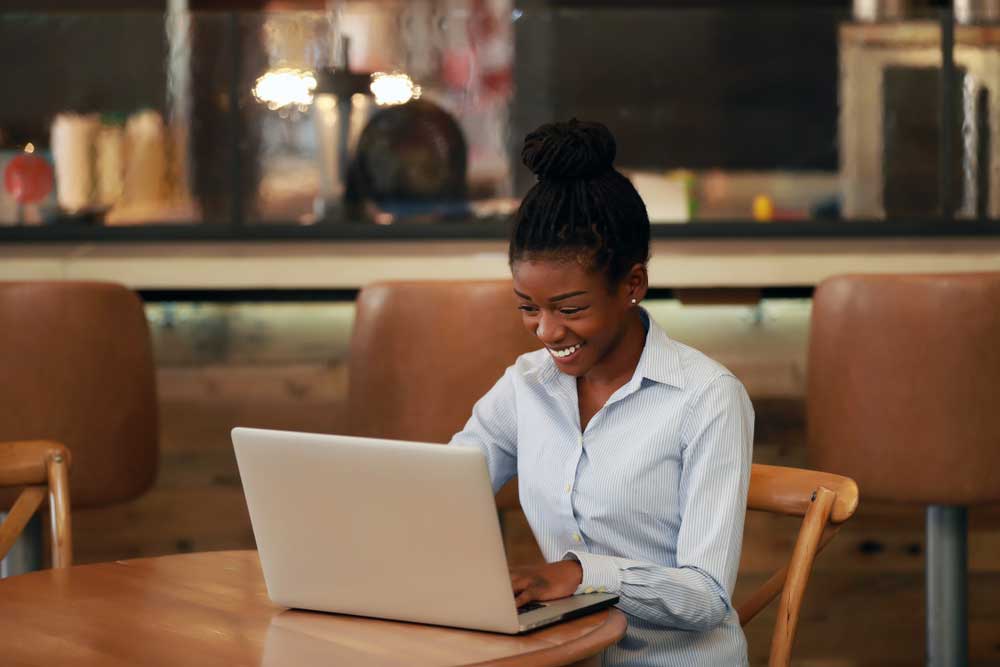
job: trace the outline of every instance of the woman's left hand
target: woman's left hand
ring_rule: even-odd
[[[577,560],[564,560],[555,563],[512,569],[510,574],[517,608],[533,600],[551,600],[571,596],[582,581],[582,566]]]

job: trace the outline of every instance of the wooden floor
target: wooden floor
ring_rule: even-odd
[[[344,365],[351,314],[350,306],[201,307],[182,305],[149,307],[159,365],[158,376],[162,426],[160,472],[154,489],[136,501],[108,508],[74,512],[75,555],[78,563],[181,552],[252,547],[252,535],[228,435],[234,424],[301,430],[336,431],[346,384]],[[858,514],[817,561],[802,615],[793,664],[812,667],[915,666],[923,664],[923,519],[921,509],[866,503],[863,498]],[[755,462],[803,466],[805,462],[802,388],[808,308],[800,304],[774,304],[765,309],[683,309],[671,302],[653,307],[654,316],[676,337],[699,346],[728,365],[747,384],[757,411]],[[970,513],[970,665],[1000,665],[1000,507],[976,508]],[[790,553],[795,522],[766,516],[750,516],[747,528],[736,598],[764,580]],[[518,512],[503,517],[511,562],[526,563],[539,557],[528,527]],[[774,611],[772,607],[747,628],[752,665],[765,664]]]

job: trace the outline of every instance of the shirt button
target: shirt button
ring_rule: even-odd
[[[577,533],[574,533],[572,537],[573,537],[574,542],[580,543],[582,541],[582,537]]]
[[[578,443],[581,447],[583,444],[583,436],[582,434],[578,436]]]
[[[584,589],[584,593],[590,594],[595,592],[594,588],[592,587],[588,587]]]
[[[565,490],[568,494],[570,492],[572,488],[571,484],[566,484],[565,489]]]

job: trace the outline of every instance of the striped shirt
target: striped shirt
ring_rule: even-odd
[[[517,474],[521,505],[546,561],[574,558],[582,564],[583,580],[576,593],[599,591],[617,593],[629,623],[625,637],[605,652],[603,665],[649,667],[747,665],[746,641],[731,599],[739,563],[751,462],[754,412],[744,387],[728,370],[694,349],[673,340],[642,311],[647,331],[644,348],[632,378],[614,393],[581,432],[575,377],[562,373],[545,349],[522,355],[477,403],[465,428],[453,437],[452,444],[478,447],[485,453],[494,492]]]

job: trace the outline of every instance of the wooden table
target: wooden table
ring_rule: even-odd
[[[274,605],[267,596],[256,551],[237,551],[190,554],[78,566],[61,570],[48,570],[0,580],[0,662],[6,667],[29,665],[99,666],[249,665],[267,667],[330,665],[357,667],[476,665],[536,667],[585,663],[622,637],[627,626],[624,615],[614,608],[517,637],[355,617],[288,610]]]

